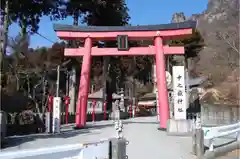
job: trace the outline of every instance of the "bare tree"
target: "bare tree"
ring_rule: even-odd
[[[227,61],[227,65],[233,69],[240,66],[239,63],[240,52],[239,49],[239,36],[238,38],[239,33],[238,33],[240,28],[238,23],[237,26],[228,27],[228,29],[223,31],[217,31],[216,33],[217,39],[219,42],[219,44],[220,48],[224,49],[225,52],[221,54],[219,54],[221,58],[222,58]]]
[[[236,52],[239,56],[240,54],[239,47],[238,43],[239,45],[239,39],[238,35],[239,36],[238,32],[240,28],[240,27],[239,23],[236,27],[234,26],[227,31],[223,32],[218,31],[217,33],[217,37],[222,40],[225,44],[227,44],[228,47],[232,49],[232,51]]]

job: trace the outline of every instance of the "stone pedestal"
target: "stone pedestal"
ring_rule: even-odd
[[[167,133],[168,135],[187,136],[191,136],[194,129],[194,125],[192,120],[179,120],[169,119],[168,122],[167,129]]]
[[[128,157],[126,153],[126,149],[127,143],[126,139],[123,138],[119,139],[113,138],[115,139],[111,139],[110,141],[109,148],[110,152],[109,150],[109,157],[107,158],[112,159],[127,159]]]

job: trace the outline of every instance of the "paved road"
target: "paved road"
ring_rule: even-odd
[[[78,156],[78,154],[79,154],[81,150],[72,150],[74,151],[70,151],[59,153],[59,152],[57,153],[45,154],[34,156],[34,159],[53,159],[57,158],[59,159],[63,159],[67,158],[66,159],[70,157]],[[33,157],[31,156],[24,156],[26,157],[17,158],[20,159],[33,159]],[[5,157],[4,159],[6,159]]]
[[[130,159],[144,159],[148,158],[155,159],[163,158],[178,159],[194,159],[194,157],[191,153],[191,144],[192,142],[190,137],[183,137],[167,136],[165,132],[157,130],[158,126],[156,117],[143,117],[139,118],[129,119],[124,121],[124,136],[128,139],[130,143],[127,147],[127,154]],[[57,137],[42,135],[36,135],[19,138],[14,138],[10,139],[17,144],[2,150],[4,151],[11,151],[29,149],[48,147],[52,147],[57,145],[70,144],[82,143],[91,142],[97,141],[101,139],[106,139],[110,137],[114,137],[115,131],[111,121],[103,121],[94,124],[95,128],[90,128],[87,130],[83,130],[73,131],[56,136]],[[90,125],[93,123],[87,123]]]

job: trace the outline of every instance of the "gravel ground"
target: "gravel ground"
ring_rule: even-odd
[[[124,134],[125,138],[129,141],[129,145],[127,147],[127,154],[129,159],[169,159],[193,159],[196,157],[191,154],[191,148],[192,142],[191,137],[167,136],[166,132],[161,131],[157,130],[158,126],[156,117],[142,117],[140,118],[129,119],[124,121]],[[112,121],[102,121],[94,124],[88,123],[91,128],[83,130],[71,130],[67,131],[63,134],[54,136],[41,134],[35,135],[31,135],[20,137],[13,137],[9,139],[9,144],[6,148],[2,149],[2,152],[28,149],[43,148],[66,144],[73,144],[91,142],[107,139],[115,136],[115,131]]]

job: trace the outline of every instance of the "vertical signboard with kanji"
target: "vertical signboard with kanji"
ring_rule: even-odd
[[[174,118],[177,120],[182,119],[186,119],[186,110],[187,108],[185,86],[185,71],[184,66],[173,66],[173,89],[174,107]]]
[[[61,98],[59,97],[54,97],[53,100],[53,119],[52,132],[55,133],[60,133],[60,128],[61,124],[60,120],[61,116]]]

